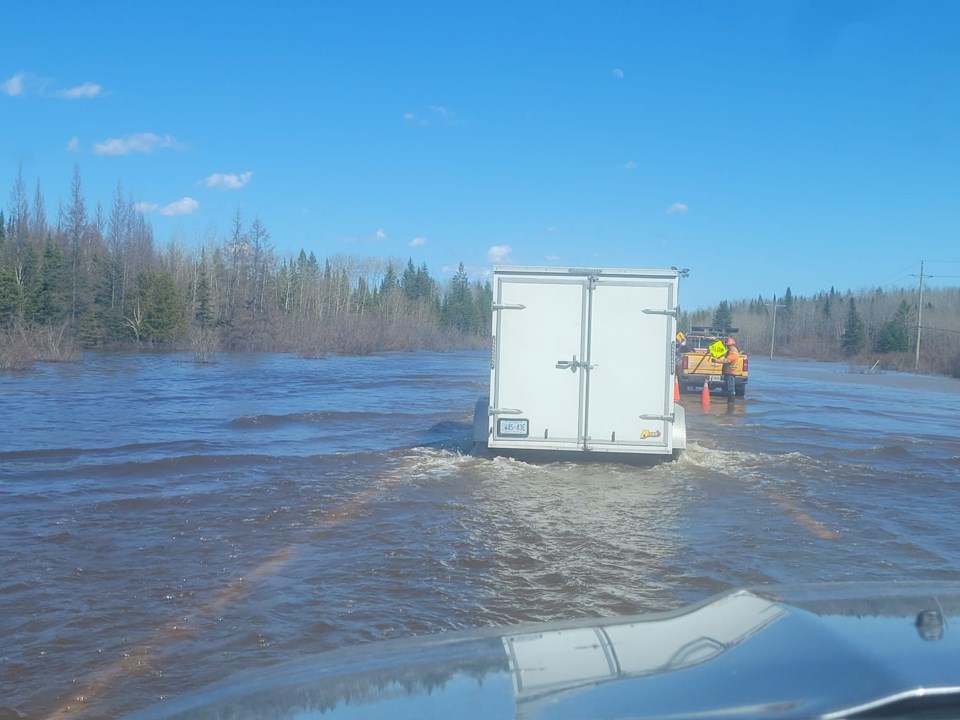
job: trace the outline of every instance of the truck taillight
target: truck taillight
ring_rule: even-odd
[[[682,360],[682,369],[684,370],[688,370],[688,357],[685,355],[683,355]]]
[[[742,366],[742,372],[746,373],[747,371],[748,373],[748,359],[747,357],[743,357]]]

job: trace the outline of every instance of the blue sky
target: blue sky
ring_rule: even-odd
[[[31,201],[39,179],[50,219],[68,198],[75,166],[89,207],[111,204],[118,185],[144,209],[160,244],[175,238],[193,248],[211,234],[224,238],[239,207],[247,225],[259,216],[278,251],[425,261],[434,277],[448,277],[460,261],[478,278],[498,263],[690,268],[680,301],[687,309],[785,291],[806,295],[831,288],[915,287],[922,259],[931,284],[960,285],[960,40],[960,2],[766,0],[759,2],[382,2],[356,1],[243,3],[235,2],[55,2],[7,4],[0,55],[0,197],[3,208],[21,168]]]

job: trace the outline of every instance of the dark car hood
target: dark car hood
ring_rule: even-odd
[[[131,715],[137,720],[164,718],[297,718],[537,718],[556,720],[571,718],[687,718],[916,717],[920,712],[960,713],[960,584],[909,584],[800,586],[731,591],[679,611],[634,616],[473,630],[362,645],[244,674],[226,682]]]

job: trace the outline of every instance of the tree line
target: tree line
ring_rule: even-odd
[[[208,236],[193,250],[176,238],[165,244],[156,244],[150,224],[119,184],[108,210],[98,203],[91,212],[83,194],[79,169],[75,169],[68,203],[59,207],[54,221],[49,221],[39,181],[30,202],[21,171],[15,181],[7,214],[0,213],[0,355],[6,347],[6,366],[21,364],[31,356],[49,359],[73,357],[80,348],[98,348],[124,345],[190,347],[201,360],[220,350],[297,352],[313,356],[329,353],[365,353],[383,350],[445,349],[485,344],[490,334],[491,284],[470,281],[462,263],[453,278],[443,283],[430,276],[426,265],[406,261],[337,256],[320,259],[311,251],[283,257],[275,251],[268,228],[257,216],[248,225],[237,209],[226,237]]]
[[[719,302],[719,306],[682,314],[681,327],[689,330],[692,326],[738,327],[737,344],[749,353],[758,355],[771,354],[829,360],[847,359],[853,363],[886,369],[913,370],[917,367],[923,372],[960,377],[960,288],[924,289],[921,307],[919,289],[875,289],[840,292],[832,288],[809,297],[795,296],[788,287],[783,296]],[[918,331],[920,344],[919,363],[917,353]]]
[[[411,260],[335,256],[320,259],[313,253],[277,254],[267,226],[256,216],[248,224],[238,209],[225,236],[212,231],[191,249],[178,237],[159,245],[147,220],[119,183],[108,208],[97,202],[91,211],[84,196],[79,169],[75,167],[67,203],[60,203],[51,221],[39,180],[30,198],[21,170],[14,181],[7,213],[0,211],[0,368],[22,367],[37,359],[71,359],[83,348],[138,346],[189,348],[200,361],[211,359],[219,350],[296,352],[309,357],[325,354],[486,346],[490,333],[492,290],[490,283],[471,282],[462,264],[453,278],[441,283]],[[738,326],[738,344],[748,352],[851,361],[895,369],[914,369],[919,325],[921,371],[960,376],[960,288],[926,289],[921,307],[916,292],[906,289],[820,292],[811,297],[794,296],[789,287],[781,297],[721,301],[718,307],[680,313],[681,330],[699,325]]]

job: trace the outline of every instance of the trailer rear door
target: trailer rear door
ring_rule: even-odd
[[[586,344],[585,328],[586,286],[584,278],[551,275],[541,276],[507,275],[497,279],[494,291],[495,317],[491,407],[493,432],[491,446],[516,447],[541,444],[556,449],[575,449],[582,441],[582,428],[585,376],[575,365],[584,355]]]
[[[494,327],[490,407],[490,447],[663,453],[671,451],[672,375],[671,349],[675,325],[676,279],[665,273],[646,275],[532,271],[523,269],[494,274]]]

